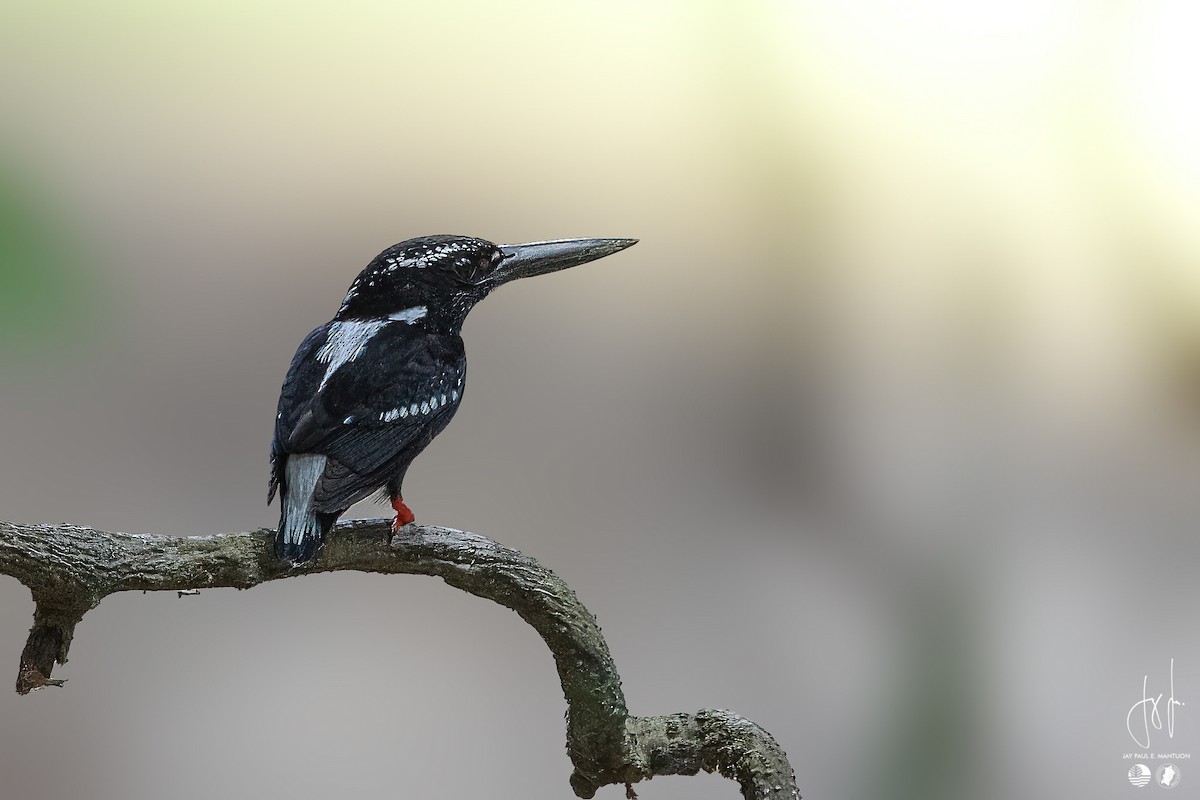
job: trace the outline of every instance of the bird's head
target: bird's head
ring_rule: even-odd
[[[413,309],[425,309],[422,313],[454,329],[460,327],[470,309],[498,286],[515,279],[552,272],[598,259],[636,244],[637,239],[573,239],[500,246],[478,238],[441,235],[414,238],[389,247],[372,260],[351,285],[336,319],[380,318],[403,314]]]

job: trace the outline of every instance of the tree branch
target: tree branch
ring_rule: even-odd
[[[106,532],[83,527],[0,523],[0,573],[13,576],[30,588],[35,604],[34,624],[22,654],[16,689],[22,694],[63,681],[50,679],[55,662],[65,664],[76,624],[107,595],[122,591],[189,591],[218,587],[249,588],[266,581],[335,570],[433,575],[455,587],[513,609],[540,634],[553,654],[566,700],[568,753],[575,768],[570,782],[577,796],[590,799],[601,785],[630,784],[659,775],[717,772],[740,783],[745,798],[799,799],[793,773],[782,749],[764,729],[730,711],[706,709],[693,714],[632,718],[627,711],[616,668],[594,617],[560,578],[533,559],[483,536],[439,527],[410,525],[389,542],[387,520],[345,522],[335,527],[313,563],[296,568],[274,557],[272,530],[189,538]]]

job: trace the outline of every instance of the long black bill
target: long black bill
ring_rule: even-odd
[[[638,239],[618,238],[601,239],[573,239],[500,246],[502,260],[490,279],[496,285],[520,278],[550,273],[602,258],[625,249],[636,243]]]

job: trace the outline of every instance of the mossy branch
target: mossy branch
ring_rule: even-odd
[[[65,663],[76,624],[108,594],[129,590],[182,592],[217,587],[249,588],[267,581],[336,570],[434,575],[454,587],[513,609],[540,634],[553,654],[567,704],[567,749],[575,769],[570,782],[577,796],[589,799],[603,785],[624,785],[632,798],[631,784],[659,775],[717,772],[740,783],[744,797],[799,800],[793,773],[782,749],[764,729],[730,711],[706,709],[693,714],[633,718],[628,714],[617,671],[595,619],[563,581],[532,558],[477,534],[431,526],[410,525],[389,541],[389,523],[384,520],[345,522],[334,529],[313,563],[296,568],[274,557],[272,530],[188,538],[107,532],[76,526],[23,525],[0,522],[0,573],[15,577],[31,590],[35,604],[34,624],[21,657],[16,689],[21,694],[63,682],[50,678],[55,663]]]

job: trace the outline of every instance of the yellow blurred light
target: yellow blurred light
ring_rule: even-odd
[[[1195,44],[1200,25],[1200,5],[1190,2],[1177,1],[1157,4],[1145,14],[1134,31],[1129,54],[1128,80],[1124,100],[1137,153],[1152,177],[1155,190],[1163,195],[1162,213],[1171,214],[1184,231],[1195,237],[1197,213],[1200,208],[1200,105],[1196,98],[1196,82],[1200,75],[1200,49]]]

